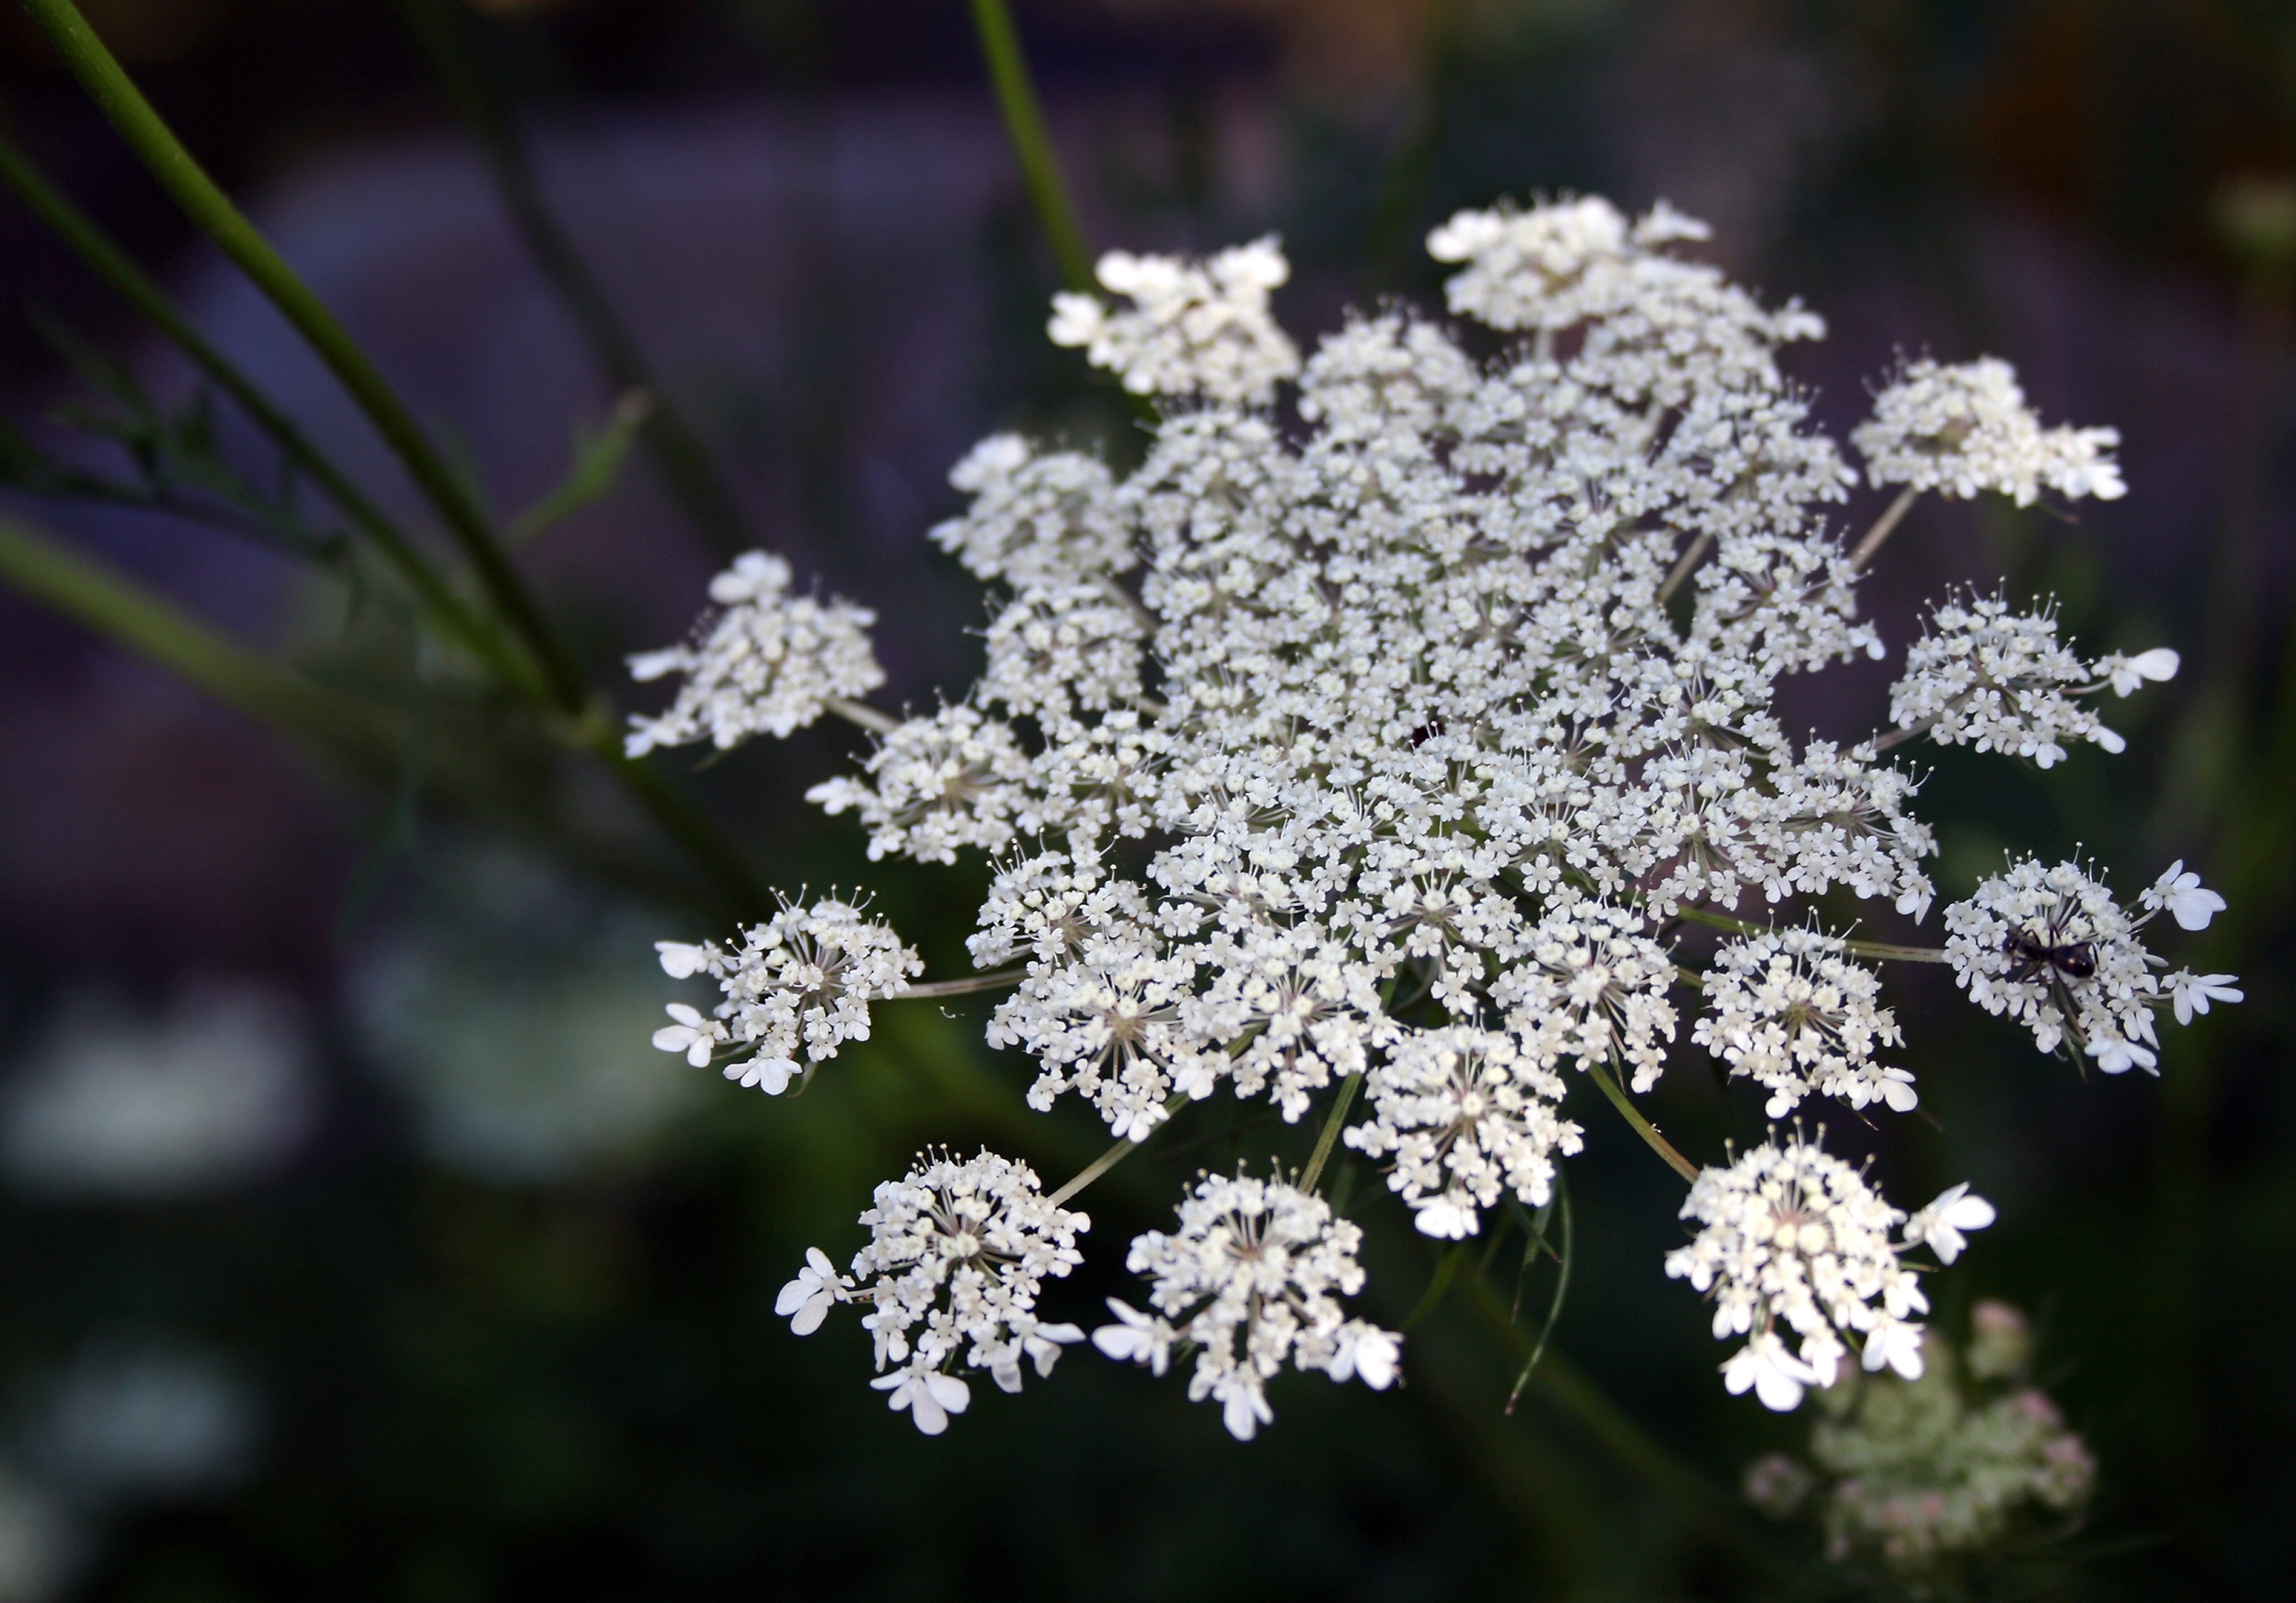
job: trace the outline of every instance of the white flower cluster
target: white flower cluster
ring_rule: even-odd
[[[750,1053],[725,1067],[726,1076],[778,1096],[799,1073],[800,1047],[809,1067],[836,1056],[840,1043],[869,1039],[869,1002],[903,994],[922,961],[884,922],[867,920],[859,906],[828,899],[807,907],[786,905],[765,923],[746,930],[740,948],[729,953],[714,944],[656,943],[662,968],[673,978],[706,973],[719,982],[725,998],[708,1018],[686,1003],[669,1004],[673,1024],[656,1032],[652,1042],[660,1050],[685,1053],[695,1067],[706,1066],[721,1045]]]
[[[1838,943],[1809,928],[1787,928],[1721,945],[1703,980],[1707,1013],[1694,1026],[1693,1039],[1729,1065],[1731,1074],[1750,1078],[1770,1092],[1765,1113],[1773,1119],[1784,1117],[1808,1094],[1835,1097],[1857,1109],[1879,1100],[1896,1112],[1910,1111],[1919,1100],[1910,1072],[1875,1061],[1876,1047],[1902,1045],[1903,1037],[1891,1010],[1878,1005],[1880,977],[1842,953]]]
[[[2043,428],[2018,385],[2013,366],[1995,357],[1945,366],[1927,358],[1914,362],[1876,397],[1873,418],[1852,433],[1852,443],[1867,462],[1867,476],[1876,485],[1898,484],[1966,499],[1987,491],[2010,495],[2020,506],[2032,504],[2045,487],[2068,498],[2115,499],[2126,492],[2118,464],[2110,454],[2120,444],[2117,431],[2109,428]]]
[[[1131,1272],[1152,1278],[1152,1315],[1111,1298],[1119,1322],[1093,1331],[1093,1343],[1111,1358],[1139,1362],[1163,1375],[1177,1344],[1197,1348],[1189,1400],[1219,1402],[1226,1428],[1241,1441],[1274,1419],[1265,1386],[1286,1363],[1382,1389],[1396,1378],[1400,1337],[1346,1315],[1338,1299],[1360,1289],[1365,1273],[1356,1262],[1360,1227],[1334,1216],[1325,1201],[1289,1183],[1242,1175],[1205,1176],[1180,1205],[1177,1233],[1149,1232],[1134,1239],[1127,1260]]]
[[[1223,250],[1199,265],[1174,258],[1109,251],[1096,264],[1095,275],[1103,289],[1133,303],[1114,312],[1095,296],[1065,292],[1055,296],[1048,332],[1054,345],[1084,348],[1091,364],[1115,372],[1128,390],[1144,396],[1201,396],[1218,404],[1261,404],[1272,399],[1276,383],[1298,374],[1298,349],[1273,319],[1267,306],[1270,292],[1289,280],[1290,266],[1273,235],[1252,243]]]
[[[1773,308],[1677,249],[1705,230],[1665,205],[1637,219],[1591,197],[1459,213],[1430,238],[1467,331],[1396,307],[1348,322],[1302,360],[1267,307],[1288,269],[1272,240],[1201,260],[1111,255],[1100,281],[1124,305],[1063,295],[1051,331],[1164,406],[1136,470],[996,435],[952,475],[972,503],[932,537],[992,586],[985,672],[959,696],[886,727],[860,768],[809,793],[865,826],[871,855],[945,863],[976,847],[996,863],[970,952],[981,969],[1018,968],[988,1036],[1035,1059],[1034,1108],[1074,1092],[1130,1142],[1224,1087],[1298,1124],[1360,1075],[1369,1114],[1348,1136],[1431,1235],[1460,1239],[1508,1197],[1538,1206],[1582,1133],[1560,1110],[1572,1068],[1652,1088],[1677,1036],[1676,928],[1758,904],[1788,932],[1745,935],[1716,959],[1696,1038],[1788,1109],[1808,1094],[1911,1108],[1911,1075],[1875,1059],[1899,1038],[1870,972],[1776,910],[1842,891],[1920,920],[1934,899],[1914,778],[1882,756],[1899,735],[1854,743],[1789,738],[1774,707],[1781,678],[1883,653],[1829,514],[1857,479],[1778,364],[1779,348],[1824,332],[1799,303]],[[1199,1340],[1198,1395],[1217,1393],[1239,1435],[1267,1419],[1263,1382],[1283,1362],[1385,1378],[1392,1339],[1341,1318],[1331,1292],[1354,1287],[1353,1231],[1292,1187],[1234,1179],[1200,1187],[1177,1236],[1144,1238],[1133,1257],[1158,1278],[1157,1311],[1106,1329],[1102,1345],[1160,1367],[1176,1340]],[[1847,1332],[1879,1363],[1904,1356],[1918,1292],[1887,1239],[1898,1216],[1859,1182],[1837,1196],[1814,1168],[1817,1211],[1789,1242],[1762,1236],[1779,1289],[1728,1291],[1724,1307],[1754,1339],[1729,1374],[1773,1400],[1832,1366]],[[2079,663],[2039,621],[1977,602],[1940,613],[1892,707],[1906,727],[2034,754],[2107,733],[2070,698],[2169,676],[2173,652]],[[2040,431],[2002,369],[1910,369],[1861,438],[1879,480],[2008,493],[2118,494],[2103,432]],[[758,973],[754,996],[662,1036],[702,1060],[759,1018],[777,1087],[794,1072],[799,1036],[832,1047],[916,969],[890,932],[875,926],[885,975],[825,993],[791,969],[677,946],[676,963]],[[2006,948],[2009,914],[1956,960],[2004,995],[2038,973]],[[1738,1269],[1687,1248],[1676,1271],[1739,1288]],[[2179,1012],[2229,997],[2219,977],[2185,977]],[[1317,1266],[1245,1293],[1273,1262]],[[1223,1254],[1270,1240],[1249,1274]],[[1726,1189],[1710,1170],[1695,1199],[1718,1209]]]
[[[1556,1114],[1565,1084],[1509,1034],[1457,1026],[1411,1035],[1372,1071],[1367,1081],[1374,1117],[1344,1133],[1347,1143],[1374,1158],[1393,1156],[1389,1184],[1413,1209],[1417,1229],[1437,1238],[1458,1239],[1479,1232],[1480,1209],[1492,1207],[1507,1190],[1532,1207],[1551,1200],[1556,1154],[1573,1155],[1582,1148],[1581,1127]]]
[[[1734,1395],[1752,1389],[1766,1406],[1783,1412],[1797,1407],[1807,1387],[1832,1386],[1853,1338],[1869,1371],[1887,1366],[1910,1379],[1922,1372],[1922,1326],[1907,1317],[1929,1307],[1915,1274],[1898,1260],[1903,1250],[1925,1241],[1948,1264],[1961,1252],[1964,1232],[1992,1223],[1992,1206],[1958,1186],[1909,1219],[1872,1190],[1860,1172],[1797,1134],[1782,1145],[1766,1141],[1726,1167],[1702,1169],[1681,1213],[1703,1227],[1693,1242],[1668,1255],[1666,1272],[1715,1297],[1713,1329],[1718,1339],[1748,1334],[1749,1341],[1722,1366],[1726,1386]],[[1795,1346],[1789,1348],[1780,1323],[1793,1333]]]
[[[2230,974],[2155,973],[2167,963],[2147,949],[2137,935],[2160,912],[2166,911],[2187,931],[2203,928],[2226,903],[2177,861],[2139,896],[2139,911],[2126,910],[2078,861],[2047,865],[2030,857],[1982,881],[1971,898],[1946,910],[1947,954],[1959,985],[1987,1011],[2013,1018],[2031,1030],[2040,1051],[2053,1053],[2068,1042],[2112,1075],[2136,1067],[2157,1073],[2155,1012],[2169,1005],[2182,1025],[2216,1002],[2243,1000]]]
[[[697,642],[630,658],[632,677],[646,682],[676,673],[687,676],[670,708],[653,718],[632,717],[626,754],[636,758],[655,748],[706,740],[727,749],[760,732],[782,738],[817,719],[831,699],[863,696],[885,682],[867,636],[876,615],[851,603],[789,594],[791,571],[783,559],[750,551],[710,582],[709,597],[723,611],[696,628]]]
[[[1035,1311],[1046,1277],[1064,1277],[1082,1261],[1075,1239],[1090,1228],[1087,1215],[1053,1206],[1029,1167],[986,1150],[967,1160],[926,1153],[901,1181],[882,1183],[859,1221],[873,1236],[852,1261],[850,1276],[839,1277],[825,1254],[809,1248],[806,1266],[780,1292],[775,1309],[800,1336],[818,1329],[833,1303],[859,1302],[872,1305],[861,1322],[873,1336],[878,1390],[888,1391],[890,1408],[907,1411],[919,1431],[936,1435],[970,1403],[970,1386],[949,1369],[961,1355],[965,1368],[987,1370],[1004,1392],[1020,1391],[1025,1358],[1041,1378],[1049,1374],[1062,1345],[1083,1339],[1078,1326],[1041,1321]]]
[[[2162,647],[2129,658],[2116,654],[2090,666],[2057,639],[2054,613],[2012,614],[2002,598],[1977,597],[1936,607],[1930,626],[1907,652],[1906,672],[1891,689],[1890,716],[1901,730],[1924,732],[1939,743],[2017,755],[2046,769],[2064,758],[2066,740],[2087,740],[2114,754],[2126,748],[2123,738],[2071,698],[2111,688],[2125,699],[2143,682],[2173,679],[2180,662],[2177,653]]]

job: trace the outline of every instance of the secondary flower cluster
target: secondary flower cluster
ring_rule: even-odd
[[[966,1368],[987,1370],[1004,1392],[1021,1389],[1023,1359],[1048,1376],[1062,1345],[1083,1338],[1077,1326],[1040,1321],[1035,1310],[1046,1278],[1064,1276],[1081,1261],[1075,1239],[1090,1228],[1087,1215],[1057,1207],[1043,1197],[1037,1175],[1026,1166],[985,1150],[970,1160],[925,1154],[901,1181],[882,1183],[860,1221],[873,1234],[842,1278],[818,1248],[808,1251],[807,1266],[781,1292],[775,1307],[800,1336],[812,1333],[836,1302],[865,1302],[872,1307],[861,1322],[873,1335],[879,1378],[873,1383],[926,1435],[939,1434],[970,1404],[968,1383],[949,1371],[961,1356]]]
[[[2054,763],[2072,740],[2119,747],[2076,698],[2170,677],[2173,652],[2082,661],[2057,642],[2053,619],[1983,600],[1941,608],[1891,699],[1896,732],[1852,740],[1790,738],[1774,707],[1781,678],[1887,653],[1855,590],[1902,503],[1849,552],[1831,518],[1860,478],[1777,360],[1824,324],[1797,302],[1770,307],[1678,249],[1705,230],[1664,205],[1638,218],[1588,198],[1461,213],[1430,237],[1462,328],[1398,307],[1349,321],[1302,357],[1268,307],[1289,269],[1273,240],[1201,260],[1111,255],[1096,296],[1062,296],[1050,332],[1153,402],[1158,418],[1136,470],[1001,433],[973,449],[951,477],[971,503],[931,537],[993,587],[984,672],[963,692],[899,720],[857,705],[858,611],[791,596],[785,568],[760,556],[727,576],[707,644],[641,661],[690,676],[647,740],[729,740],[838,711],[876,734],[858,769],[810,792],[865,828],[871,855],[944,863],[977,849],[994,869],[970,953],[1001,988],[988,1038],[1034,1059],[1033,1108],[1074,1094],[1131,1143],[1224,1091],[1335,1139],[1334,1108],[1368,1093],[1346,1144],[1375,1164],[1423,1233],[1459,1239],[1509,1203],[1545,1206],[1584,1133],[1562,1109],[1581,1076],[1621,1100],[1655,1085],[1683,1032],[1767,1092],[1774,1116],[1812,1097],[1902,1112],[1919,1100],[1868,953],[1816,921],[1816,898],[1860,897],[1918,921],[1935,900],[1914,775],[1884,754],[1918,733]],[[1909,1219],[1800,1137],[1704,1173],[1689,1213],[1705,1232],[1669,1266],[1719,1296],[1721,1328],[1751,1337],[1728,1379],[1776,1404],[1833,1372],[1851,1341],[1872,1364],[1918,1365],[1920,1289],[1898,1254],[1923,1239],[1948,1256],[1991,1210],[1964,1196]],[[1334,1298],[1358,1283],[1355,1228],[1294,1184],[1207,1180],[1184,1203],[1182,1231],[1135,1243],[1154,1312],[1122,1313],[1099,1345],[1155,1367],[1195,1342],[1196,1385],[1241,1435],[1268,1419],[1267,1380],[1285,1364],[1385,1380],[1394,1338],[1341,1316]],[[2122,942],[2142,919],[2021,882],[1955,908],[1951,960],[1978,1001],[2129,1062],[2164,1001],[2184,1016],[2237,995],[2222,976],[2160,977]],[[720,1044],[755,1044],[768,1090],[865,1031],[867,1001],[901,994],[916,965],[892,932],[822,906],[751,932],[740,950],[667,945],[666,967],[718,977],[727,996],[713,1018],[688,1008],[657,1043],[706,1062]],[[2110,430],[2044,429],[2000,363],[1907,367],[1856,436],[1871,483],[2032,497],[2120,495]],[[1677,935],[1687,921],[1732,932],[1700,974]],[[948,1411],[954,1378],[935,1368],[900,1395]],[[2157,904],[2190,912],[2209,893],[2163,881]]]
[[[1748,1499],[1774,1517],[1785,1517],[1813,1503],[1833,1559],[1873,1558],[1924,1592],[1947,1583],[1956,1568],[2041,1524],[2079,1515],[2095,1484],[2095,1463],[2082,1436],[2069,1429],[2054,1403],[2025,1380],[2031,1342],[2024,1316],[2005,1304],[1982,1300],[1972,1310],[1972,1339],[1959,1355],[1932,1331],[1923,1338],[1923,1373],[1913,1381],[1883,1376],[1824,1394],[1824,1417],[1811,1429],[1808,1466],[1787,1455],[1772,1455],[1748,1467]]]
[[[2029,857],[1980,883],[1972,897],[1947,908],[1947,954],[1960,986],[1987,1011],[2013,1018],[2030,1029],[2043,1053],[2067,1045],[2095,1059],[2104,1072],[2116,1075],[2135,1067],[2157,1073],[2156,1011],[2169,1006],[2181,1025],[2215,1002],[2243,1000],[2230,974],[2157,973],[2167,962],[2149,951],[2137,935],[2162,910],[2187,931],[2203,928],[2226,903],[2177,862],[2140,896],[2136,910],[2127,909],[2079,862],[2046,865]]]
[[[1926,1242],[1948,1264],[1964,1246],[1964,1232],[1992,1223],[1991,1205],[1956,1186],[1911,1218],[1875,1193],[1860,1173],[1797,1133],[1783,1144],[1766,1141],[1727,1167],[1702,1169],[1681,1212],[1703,1228],[1691,1243],[1668,1255],[1665,1272],[1714,1297],[1713,1330],[1718,1338],[1746,1334],[1750,1340],[1722,1366],[1726,1388],[1734,1394],[1753,1389],[1763,1404],[1781,1411],[1798,1407],[1806,1387],[1833,1386],[1853,1339],[1867,1370],[1889,1367],[1910,1379],[1922,1374],[1922,1326],[1906,1317],[1929,1307],[1915,1272],[1900,1262],[1901,1252]],[[1781,1323],[1795,1338],[1789,1348]]]
[[[741,946],[730,954],[713,944],[656,943],[662,969],[675,979],[706,973],[719,982],[725,999],[707,1019],[690,1004],[669,1004],[674,1023],[654,1034],[657,1049],[684,1052],[697,1067],[708,1064],[719,1046],[730,1045],[752,1054],[725,1066],[726,1076],[778,1096],[798,1073],[800,1048],[809,1066],[836,1056],[840,1043],[870,1037],[869,1002],[903,994],[923,963],[884,923],[865,920],[859,906],[831,899],[806,907],[786,905],[765,923],[744,932]]]
[[[1891,689],[1890,716],[1901,730],[1923,732],[1939,743],[2014,754],[2046,769],[2065,758],[2065,740],[2087,740],[2116,755],[2126,748],[2124,739],[2070,697],[2112,689],[2124,698],[2145,681],[2167,681],[2180,667],[2177,654],[2162,647],[2129,658],[2115,655],[2088,665],[2057,640],[2054,617],[2048,611],[2016,616],[2000,598],[1980,597],[1937,607],[1928,632],[1907,650],[1906,673]]]
[[[1151,1279],[1152,1315],[1112,1298],[1109,1305],[1119,1321],[1095,1330],[1093,1343],[1110,1357],[1137,1362],[1160,1376],[1168,1370],[1176,1344],[1187,1343],[1197,1350],[1189,1399],[1218,1401],[1227,1429],[1241,1441],[1273,1419],[1265,1384],[1288,1362],[1303,1370],[1321,1370],[1340,1382],[1357,1376],[1374,1389],[1386,1388],[1396,1374],[1400,1337],[1346,1315],[1337,1298],[1360,1290],[1365,1276],[1356,1259],[1361,1229],[1334,1216],[1325,1201],[1287,1182],[1241,1175],[1206,1175],[1180,1206],[1178,1231],[1144,1233],[1132,1243],[1127,1267]]]

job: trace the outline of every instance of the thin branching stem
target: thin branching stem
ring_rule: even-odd
[[[1861,570],[1866,567],[1890,536],[1918,498],[1919,492],[1909,485],[1904,487],[1872,526],[1850,554],[1849,564],[1853,570]]]
[[[1145,1143],[1144,1139],[1119,1141],[1061,1187],[1047,1200],[1052,1206],[1058,1206],[1080,1192]],[[1164,1108],[1168,1120],[1191,1100],[1185,1092],[1178,1092],[1168,1100]]]
[[[1587,1072],[1640,1138],[1685,1181],[1696,1182],[1699,1167],[1681,1154],[1638,1109],[1606,1067],[1598,1064],[1588,1066]]]
[[[402,577],[446,634],[484,661],[509,683],[538,692],[543,687],[530,663],[454,592],[404,534],[249,376],[196,330],[168,297],[97,224],[59,191],[20,149],[0,135],[0,179],[101,280],[181,351],[271,442],[281,456],[308,479],[377,550],[389,566]]]
[[[322,359],[392,450],[471,566],[494,607],[536,660],[554,703],[565,713],[580,716],[590,698],[579,664],[506,553],[486,512],[366,354],[324,304],[215,183],[160,118],[70,0],[24,0],[27,8],[124,141],[188,217],[219,247]]]
[[[881,735],[890,733],[899,726],[899,720],[858,701],[839,697],[828,697],[824,703],[826,710],[861,728]]]
[[[1009,988],[1029,976],[1026,968],[1013,968],[971,977],[913,985],[891,1000],[948,998],[991,992]]]
[[[1661,607],[1670,601],[1690,577],[1712,544],[1713,536],[1710,531],[1702,531],[1684,552],[1656,593],[1656,601]]]
[[[430,56],[440,82],[477,144],[506,211],[544,278],[560,299],[615,393],[643,390],[654,403],[640,437],[682,515],[718,556],[729,558],[750,545],[743,513],[701,437],[668,397],[631,331],[550,205],[507,95],[469,37],[470,24],[455,16],[444,0],[399,0],[408,26]]]
[[[1364,1078],[1363,1071],[1357,1070],[1343,1079],[1320,1131],[1308,1165],[1302,1172],[1299,1183],[1300,1190],[1309,1192],[1315,1191],[1336,1143],[1347,1115]]]
[[[1948,954],[1942,949],[1873,942],[1831,936],[1823,937],[1829,945],[1848,953],[1881,960],[1940,963],[1949,961]],[[1767,928],[1705,909],[1685,905],[1677,908],[1675,916],[1723,931],[1750,936],[1769,933]]]

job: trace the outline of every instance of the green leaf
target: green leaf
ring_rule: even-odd
[[[619,398],[604,429],[594,433],[578,429],[575,437],[572,465],[565,479],[512,522],[507,536],[513,545],[522,544],[583,508],[604,497],[613,487],[622,465],[638,434],[653,414],[655,405],[648,391],[633,388]]]
[[[1565,1179],[1558,1173],[1555,1179],[1556,1202],[1559,1213],[1562,1242],[1554,1291],[1538,1337],[1510,1393],[1505,1410],[1510,1415],[1545,1353],[1567,1295],[1575,1253],[1571,1211]]]

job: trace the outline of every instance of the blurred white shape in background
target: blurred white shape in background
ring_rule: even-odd
[[[659,981],[631,955],[652,952],[652,926],[575,890],[540,864],[505,850],[455,855],[455,872],[439,876],[466,899],[459,919],[442,908],[373,943],[357,957],[348,983],[354,1018],[379,1065],[415,1106],[421,1145],[429,1157],[474,1178],[494,1183],[548,1183],[638,1152],[716,1081],[650,1048],[660,1011]]]
[[[306,1019],[291,996],[250,980],[187,984],[157,1017],[141,1017],[112,997],[88,992],[68,1001],[0,1092],[0,1175],[22,1190],[53,1197],[150,1201],[220,1189],[258,1179],[291,1159],[309,1133],[320,1106]]]
[[[45,1603],[62,1594],[78,1569],[85,1545],[61,1501],[14,1470],[0,1465],[0,1603]]]
[[[226,1488],[242,1480],[252,1467],[263,1431],[261,1402],[252,1385],[226,1359],[174,1344],[98,1339],[88,1344],[67,1367],[38,1385],[29,1440],[30,1454],[54,1484],[84,1505],[99,1505],[123,1501],[171,1501]]]

